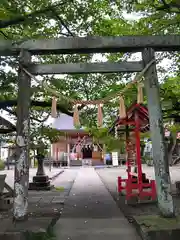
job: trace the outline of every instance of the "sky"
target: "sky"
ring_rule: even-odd
[[[141,14],[137,13],[133,12],[135,13],[128,13],[124,11],[123,16],[124,18],[131,21],[131,20],[134,21],[132,20],[137,20],[141,18]]]

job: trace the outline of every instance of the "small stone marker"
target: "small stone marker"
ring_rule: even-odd
[[[0,210],[6,210],[12,208],[13,204],[13,190],[9,185],[5,183],[6,174],[2,174],[4,175],[0,175]],[[8,192],[4,192],[4,189],[8,190],[6,191]]]

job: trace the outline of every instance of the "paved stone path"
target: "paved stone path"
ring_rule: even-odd
[[[61,217],[56,224],[55,229],[55,233],[58,240],[63,240],[68,239],[77,240],[91,240],[89,239],[98,240],[104,240],[108,239],[115,240],[123,239],[130,240],[138,240],[140,239],[137,235],[135,230],[132,225],[128,222],[119,209],[97,174],[93,167],[89,167],[79,168],[78,174],[75,181],[65,205],[63,212]]]
[[[39,215],[47,216],[51,215],[52,212],[61,212],[64,206],[64,203],[68,197],[70,191],[78,172],[78,169],[65,169],[63,173],[58,176],[52,183],[55,187],[56,188],[49,191],[29,191],[29,211],[31,212],[35,212],[36,215],[41,216]]]
[[[70,191],[75,179],[78,172],[79,168],[72,168],[68,169],[64,168],[54,168],[53,167],[51,171],[46,167],[45,168],[45,172],[50,178],[54,176],[61,171],[64,170],[64,172],[62,173],[56,178],[52,181],[52,185],[56,187],[50,191],[32,191],[34,190],[29,191],[29,212],[34,213],[39,216],[40,215],[49,215],[52,213],[50,212],[58,211],[63,208],[64,203],[69,194]],[[14,187],[14,169],[10,169],[12,170],[8,170],[0,171],[0,175],[3,174],[7,174],[6,181],[13,189]],[[29,174],[29,181],[32,181],[33,176],[36,175],[37,169],[33,168],[31,168]]]

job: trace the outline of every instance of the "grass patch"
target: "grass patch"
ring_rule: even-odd
[[[0,170],[4,170],[5,168],[5,164],[1,159],[0,161]]]
[[[24,233],[25,237],[26,240],[56,240],[56,237],[54,233],[53,228],[50,228],[46,231],[48,232],[43,233],[39,232],[38,234],[38,232],[36,233],[26,232]]]
[[[55,187],[55,190],[60,191],[61,191],[61,192],[65,190],[65,188],[63,187]]]
[[[134,218],[139,225],[141,225],[141,227],[150,230],[159,230],[176,229],[180,229],[180,216],[179,216],[175,218],[164,218],[160,216],[156,215],[149,215],[145,216],[135,216]]]

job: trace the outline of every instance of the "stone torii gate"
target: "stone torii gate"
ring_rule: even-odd
[[[18,44],[7,40],[0,40],[0,56],[20,55],[20,64],[32,74],[36,75],[55,74],[96,73],[129,72],[141,72],[145,66],[155,58],[155,51],[180,51],[180,35],[174,36],[133,36],[111,37],[88,37],[82,38],[78,37],[58,38],[60,39],[31,40],[25,41]],[[171,193],[169,169],[164,139],[162,113],[160,102],[158,80],[156,68],[156,63],[154,62],[145,73],[145,87],[147,95],[150,120],[151,135],[153,148],[153,155],[155,170],[155,175],[157,188],[158,202],[161,213],[166,217],[170,217],[174,215],[174,206]],[[16,152],[17,158],[15,170],[15,175],[14,186],[15,190],[14,209],[13,216],[15,220],[25,220],[28,215],[28,206],[29,156],[29,111],[31,102],[30,98],[31,82],[30,78],[20,66],[18,73],[18,85],[19,89],[18,93],[17,110],[17,129]],[[33,64],[31,61],[31,55],[65,54],[86,53],[104,53],[107,52],[142,52],[142,61],[138,62],[104,63],[79,63],[57,64]]]

